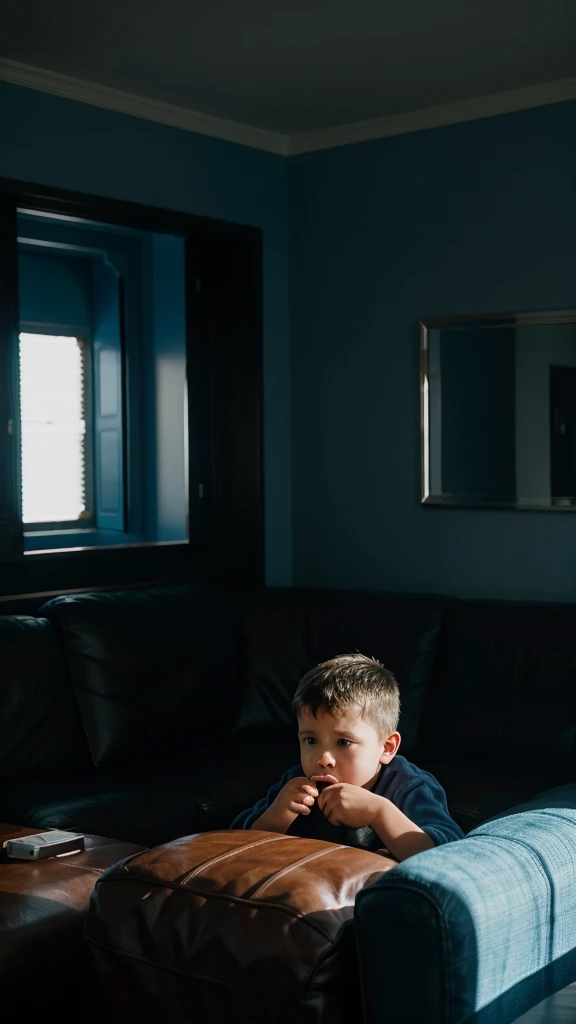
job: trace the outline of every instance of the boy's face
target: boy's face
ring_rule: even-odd
[[[387,763],[395,756],[401,738],[397,732],[383,739],[374,726],[362,718],[360,707],[354,706],[334,715],[320,709],[316,718],[308,708],[303,708],[298,717],[301,763],[307,777],[331,775],[339,782],[370,788],[376,781],[382,764]]]

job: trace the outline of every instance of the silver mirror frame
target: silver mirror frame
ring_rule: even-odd
[[[451,508],[487,508],[505,510],[509,508],[519,511],[547,511],[576,512],[576,506],[549,505],[524,505],[520,506],[516,503],[508,505],[492,501],[483,501],[480,495],[467,504],[447,501],[441,494],[432,494],[430,482],[430,414],[429,393],[430,359],[429,331],[448,327],[453,330],[464,329],[473,326],[477,328],[504,328],[576,323],[576,309],[570,310],[520,313],[505,313],[482,315],[467,315],[426,318],[419,321],[420,337],[420,392],[421,414],[421,505]]]

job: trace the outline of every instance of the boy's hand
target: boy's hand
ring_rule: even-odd
[[[371,827],[374,820],[378,813],[383,798],[361,787],[346,783],[338,783],[327,788],[318,797],[318,805],[330,823],[334,825],[340,825],[351,828]]]
[[[251,825],[252,829],[285,833],[299,814],[308,815],[318,795],[318,791],[315,785],[306,777],[297,777],[285,784],[269,808]]]
[[[305,777],[298,777],[289,781],[282,789],[274,801],[270,809],[280,812],[288,812],[295,818],[298,814],[309,815],[315,800],[318,796],[318,790],[312,781]]]

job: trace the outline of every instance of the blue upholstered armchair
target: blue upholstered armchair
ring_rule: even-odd
[[[356,926],[366,1024],[508,1024],[545,997],[576,980],[576,810],[551,807],[512,814],[484,824],[462,840],[415,856],[357,895]]]

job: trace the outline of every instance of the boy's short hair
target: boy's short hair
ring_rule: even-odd
[[[381,736],[386,737],[397,729],[400,709],[399,687],[393,673],[374,658],[357,653],[338,656],[315,667],[303,677],[296,691],[292,706],[295,713],[299,714],[303,708],[308,708],[316,718],[319,710],[331,713],[343,711],[353,705],[360,705],[362,717],[377,729]]]

